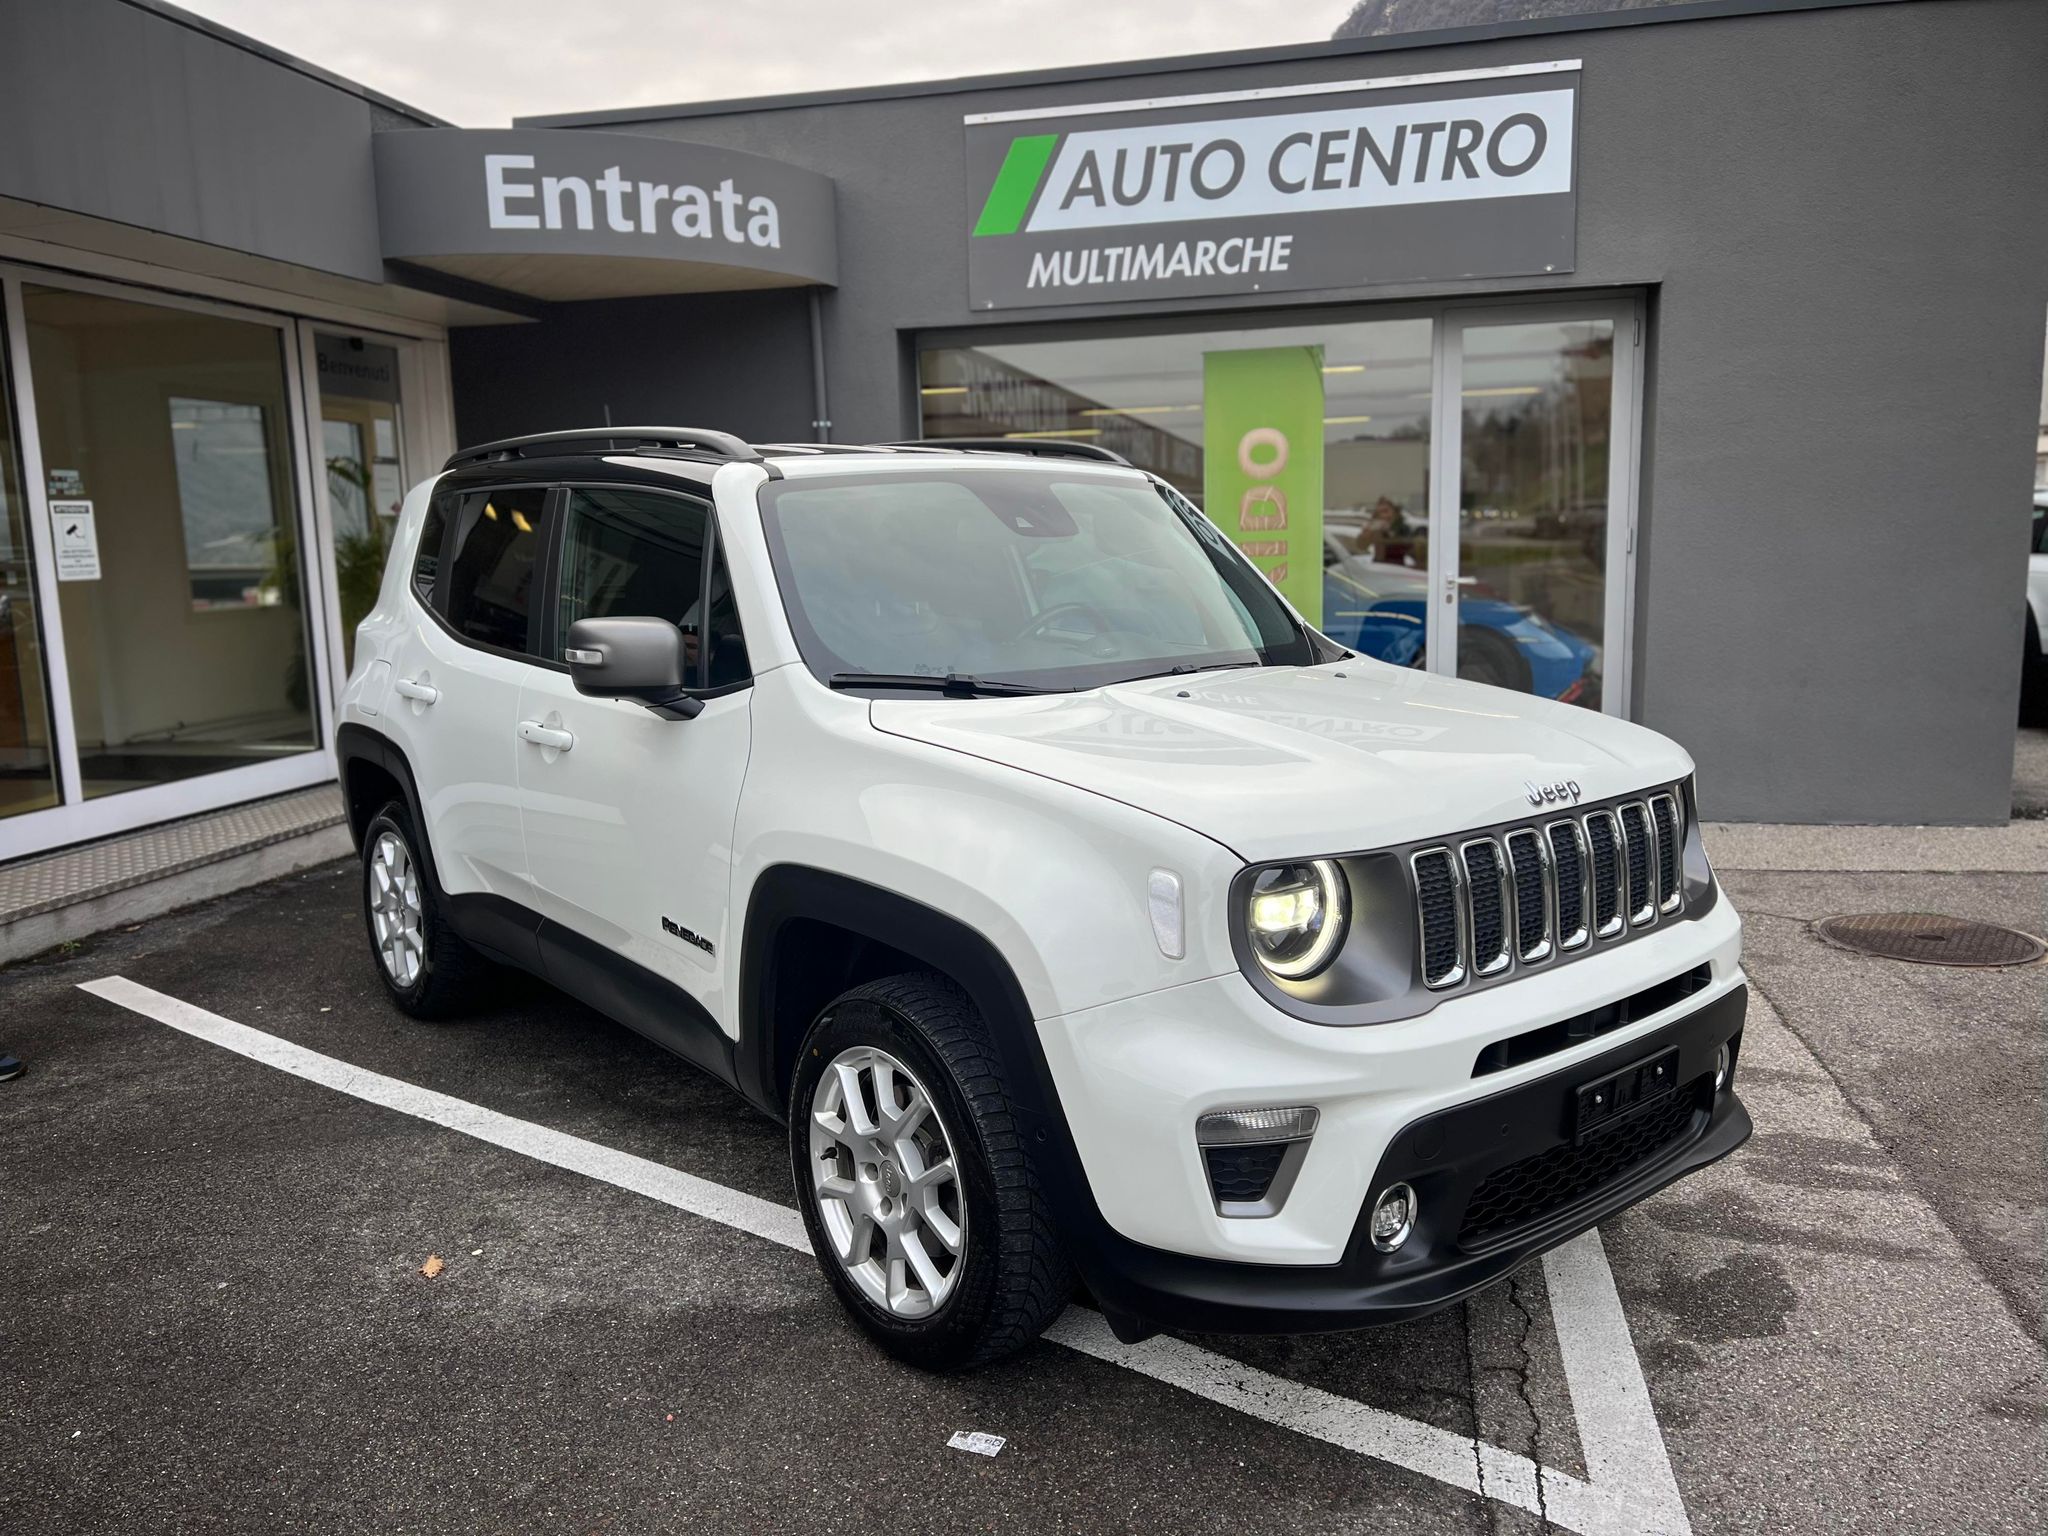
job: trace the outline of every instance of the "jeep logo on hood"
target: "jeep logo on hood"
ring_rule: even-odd
[[[1541,785],[1525,780],[1524,787],[1529,802],[1532,806],[1539,807],[1549,804],[1575,804],[1580,800],[1582,792],[1578,781],[1564,780],[1549,784]]]

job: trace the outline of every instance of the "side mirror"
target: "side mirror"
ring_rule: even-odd
[[[702,711],[702,701],[686,693],[689,659],[684,632],[676,625],[659,617],[607,617],[578,620],[570,627],[564,652],[575,688],[584,695],[631,699],[670,719],[689,719]]]

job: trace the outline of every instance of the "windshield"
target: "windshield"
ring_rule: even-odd
[[[1342,654],[1300,626],[1268,584],[1185,498],[1145,480],[1100,478],[1036,467],[772,480],[760,490],[763,519],[788,615],[809,668],[822,679],[858,672],[937,678],[951,675],[1051,689],[1081,688],[1178,670],[1237,665],[1303,665]]]

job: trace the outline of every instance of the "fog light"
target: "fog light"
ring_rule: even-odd
[[[1714,1064],[1713,1091],[1718,1094],[1727,1086],[1732,1062],[1732,1057],[1729,1045],[1725,1042],[1717,1048]]]
[[[1319,1111],[1313,1106],[1211,1112],[1199,1117],[1196,1130],[1197,1142],[1204,1146],[1234,1145],[1305,1140],[1313,1136],[1319,1121]]]
[[[1406,1183],[1397,1183],[1381,1193],[1374,1205],[1371,1218],[1371,1238],[1375,1248],[1383,1252],[1394,1252],[1402,1246],[1412,1232],[1418,1207],[1414,1191]]]

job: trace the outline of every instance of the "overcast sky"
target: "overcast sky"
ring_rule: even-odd
[[[1351,8],[1348,0],[810,0],[255,0],[178,0],[186,9],[464,126],[502,126],[514,116],[822,89],[1270,45],[1325,39]]]

